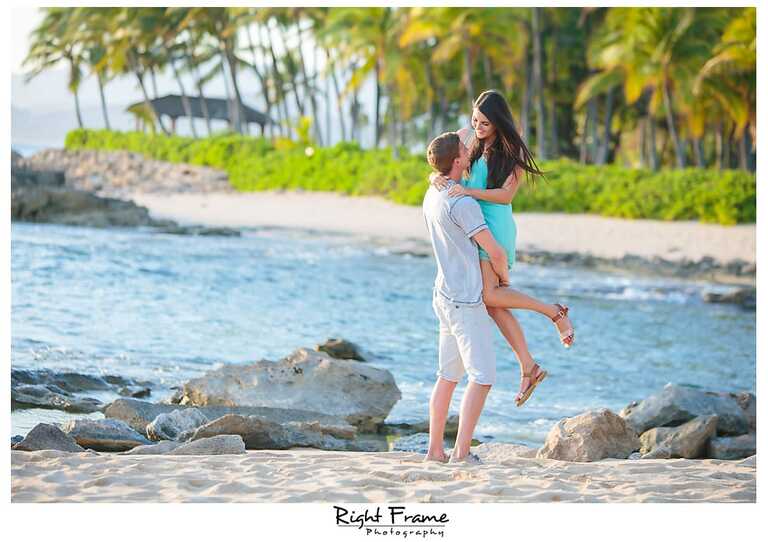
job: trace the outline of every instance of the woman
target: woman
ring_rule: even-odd
[[[458,132],[470,152],[470,172],[466,180],[450,189],[449,195],[468,195],[478,200],[491,233],[507,252],[510,268],[515,260],[516,227],[510,203],[518,191],[521,176],[525,171],[530,181],[531,175],[542,175],[528,149],[516,130],[508,105],[502,95],[496,91],[490,90],[482,93],[473,104],[472,129],[463,129]],[[530,356],[521,326],[509,309],[515,308],[533,310],[550,318],[556,325],[563,345],[570,349],[574,340],[574,331],[568,315],[568,308],[559,304],[548,304],[509,288],[507,284],[499,284],[499,278],[493,270],[487,254],[480,248],[480,261],[483,279],[483,299],[490,314],[516,354],[521,370],[520,390],[514,400],[518,407],[524,404],[537,386],[548,375]],[[443,189],[448,180],[434,172],[429,181]]]

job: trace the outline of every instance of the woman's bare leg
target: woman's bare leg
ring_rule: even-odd
[[[519,395],[529,386],[528,377],[523,377],[522,375],[530,372],[535,362],[529,352],[522,328],[517,319],[510,310],[504,308],[492,307],[487,307],[488,312],[515,353],[520,367],[521,378]],[[482,266],[483,273],[484,297],[486,290],[498,287],[498,277],[492,269],[490,265],[486,267]]]
[[[489,261],[485,260],[480,260],[484,283],[483,298],[485,305],[490,308],[521,309],[534,311],[546,316],[551,319],[558,314],[559,308],[553,304],[547,304],[516,290],[507,287],[503,287],[498,284],[498,277],[493,270]],[[559,331],[563,332],[573,325],[567,315],[555,323]],[[496,281],[487,281],[491,276],[496,277]],[[486,287],[486,284],[496,284],[492,287]]]

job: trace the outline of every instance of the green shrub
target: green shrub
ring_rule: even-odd
[[[67,133],[65,145],[68,149],[128,150],[161,160],[214,167],[227,171],[232,186],[241,191],[296,189],[338,192],[353,195],[380,195],[402,204],[420,205],[428,186],[426,180],[430,170],[422,154],[414,155],[399,148],[399,159],[393,159],[391,149],[362,150],[357,143],[343,142],[331,147],[313,147],[310,154],[302,143],[278,148],[264,138],[222,133],[203,139],[136,132],[119,132],[77,129]],[[699,169],[653,171],[609,165],[605,166],[582,165],[569,160],[559,160],[540,163],[547,176],[531,184],[524,183],[513,202],[515,211],[587,213],[626,218],[647,218],[665,220],[694,220],[724,224],[754,223],[756,215],[756,183],[754,175],[744,171]]]

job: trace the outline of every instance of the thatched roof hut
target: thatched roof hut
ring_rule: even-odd
[[[188,116],[181,96],[170,94],[149,101],[159,117],[166,116],[171,119],[172,129],[175,133],[176,118]],[[209,119],[231,121],[228,100],[221,98],[211,98],[204,98]],[[243,104],[242,108],[244,117],[243,121],[245,125],[252,123],[257,124],[263,133],[265,125],[274,122],[263,113],[255,110]],[[192,118],[205,118],[201,99],[196,96],[187,96]],[[143,100],[127,106],[126,111],[133,113],[139,118],[145,120],[147,119],[145,102]]]

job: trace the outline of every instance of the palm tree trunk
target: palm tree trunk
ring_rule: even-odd
[[[111,130],[110,122],[107,111],[104,89],[103,75],[101,72],[97,72],[97,79],[98,83],[101,106],[106,129]]]
[[[555,91],[557,78],[556,75],[556,40],[553,36],[551,48],[547,55],[547,62],[550,68],[550,75],[549,79],[550,95],[549,119],[551,138],[551,158],[556,159],[559,155],[559,141],[556,116],[557,112],[556,101],[556,95]]]
[[[649,140],[650,162],[651,167],[654,171],[658,170],[660,165],[659,160],[657,149],[656,134],[656,130],[655,119],[650,115],[648,115],[649,131]]]
[[[378,148],[380,140],[380,125],[379,121],[380,117],[380,107],[381,91],[380,76],[381,66],[378,58],[377,57],[375,64],[376,92],[375,101],[375,133],[374,148]]]
[[[532,82],[532,76],[531,71],[529,68],[529,57],[527,49],[524,55],[524,62],[523,69],[525,85],[521,107],[521,135],[524,142],[528,144],[530,133],[530,109],[532,94],[531,90]]]
[[[159,97],[156,80],[155,71],[151,66],[147,69],[149,69],[150,77],[152,85],[154,98],[156,99]]]
[[[323,146],[322,136],[317,114],[317,105],[314,92],[310,87],[309,80],[307,73],[302,47],[303,43],[302,37],[303,31],[300,25],[300,21],[297,21],[298,51],[300,68],[303,79],[305,97],[309,97],[311,112],[312,110],[313,122],[313,127],[318,145]]]
[[[614,87],[608,90],[605,100],[604,125],[603,130],[603,136],[596,161],[597,164],[602,165],[606,163],[608,153],[608,149],[611,137],[611,127],[613,112]]]
[[[536,102],[536,131],[539,159],[544,160],[548,159],[545,128],[544,126],[545,114],[543,88],[542,63],[541,28],[540,27],[540,8],[533,7],[532,12],[533,56],[533,67],[535,102]]]
[[[146,107],[153,112],[154,118],[157,122],[165,135],[170,135],[161,120],[153,104],[148,95],[143,75],[132,53],[129,51],[128,56],[128,60],[140,86]]]
[[[242,134],[244,125],[246,121],[242,99],[237,78],[237,63],[233,51],[235,44],[230,42],[225,49],[225,55],[228,65],[233,87],[235,102],[235,128],[237,132]]]
[[[469,46],[464,47],[464,71],[465,83],[468,96],[470,111],[473,105],[475,94],[472,78],[472,65],[471,50]],[[470,43],[467,36],[464,43]]]
[[[204,96],[199,70],[194,58],[191,44],[188,40],[186,44],[187,52],[187,61],[192,69],[198,94],[198,98],[205,121],[208,135],[210,137],[212,133],[211,122],[206,100]]]
[[[489,56],[484,52],[480,54],[482,54],[483,64],[484,80],[486,89],[489,89],[493,87],[492,80],[492,76],[491,61]]]
[[[169,62],[172,68],[173,73],[179,87],[181,94],[182,104],[186,115],[189,119],[190,124],[190,128],[194,138],[198,138],[194,122],[194,118],[189,100],[186,93],[184,86],[177,68],[175,64],[175,59],[171,58]]]
[[[251,32],[251,26],[246,24],[246,36],[248,40],[248,44],[253,58],[253,69],[260,83],[263,98],[265,106],[265,113],[268,119],[271,119],[271,103],[268,86],[265,78],[258,66],[258,60]],[[270,135],[273,135],[273,126],[271,122],[268,123]],[[262,136],[264,129],[262,125]]]
[[[640,118],[638,123],[639,131],[640,131],[639,138],[639,159],[640,167],[643,168],[647,167],[647,144],[647,124],[646,119]]]
[[[285,97],[284,81],[283,80],[282,75],[279,69],[277,59],[271,39],[271,31],[267,26],[262,29],[267,31],[267,41],[273,68],[273,72],[275,79],[277,88],[276,91],[276,101],[279,114],[282,110],[282,120],[280,130],[281,136],[283,133],[283,124],[287,129],[290,138],[291,130]]]
[[[739,168],[743,170],[748,170],[748,163],[747,140],[748,135],[745,127],[739,139],[738,146],[739,164]]]
[[[590,126],[593,122],[592,115],[593,108],[591,103],[594,99],[594,97],[589,100],[587,108],[585,109],[584,122],[581,135],[580,146],[580,153],[579,160],[581,164],[586,164],[589,158],[588,151],[588,143]]]
[[[78,123],[78,127],[82,129],[84,127],[82,119],[80,106],[79,101],[79,96],[78,91],[76,88],[73,93],[75,103],[75,107],[76,115]]]
[[[702,144],[702,138],[694,138],[692,142],[695,162],[697,167],[701,168],[705,167]]]
[[[331,70],[331,79],[333,83],[335,95],[338,114],[338,120],[340,127],[342,141],[346,140],[346,131],[343,112],[343,107],[339,85],[337,76],[335,63],[331,63],[329,50],[325,48],[326,58]],[[329,144],[330,142],[330,135],[329,137]]]
[[[674,147],[676,159],[677,167],[680,168],[685,168],[685,156],[683,148],[676,130],[673,114],[671,94],[669,88],[668,81],[665,81],[663,85],[663,94],[666,113],[666,117],[668,128]]]
[[[588,149],[588,161],[593,164],[596,163],[599,142],[598,127],[598,110],[597,97],[592,97],[588,103],[588,111],[590,118],[587,149]]]

